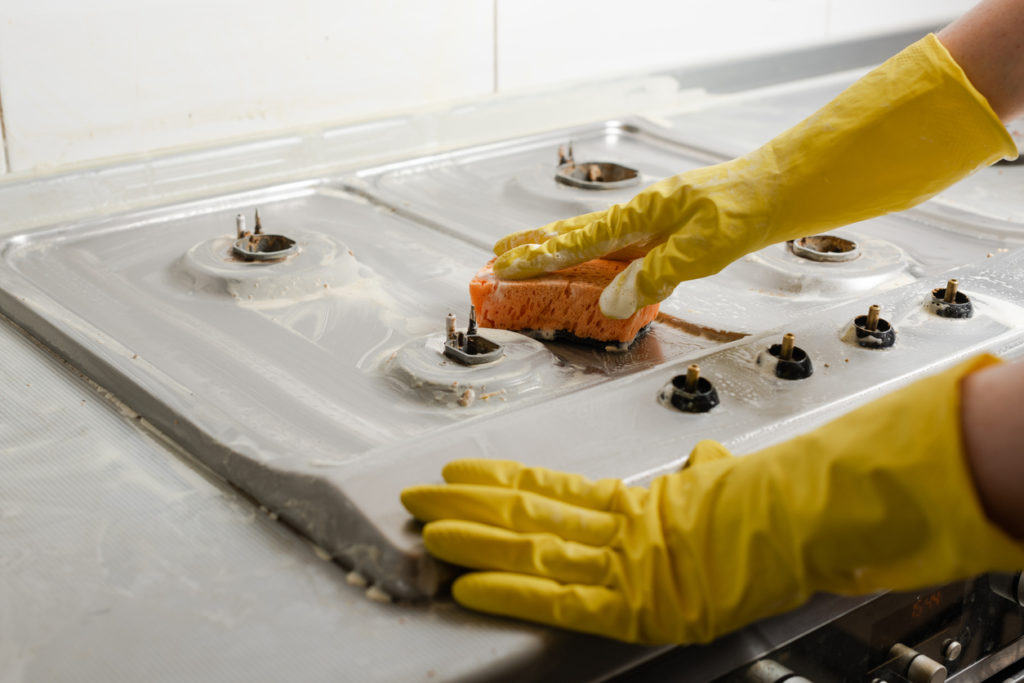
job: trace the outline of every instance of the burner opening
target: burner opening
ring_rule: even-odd
[[[826,235],[814,235],[795,240],[790,240],[788,244],[792,252],[799,257],[820,262],[844,262],[853,260],[859,257],[860,253],[859,246],[854,241],[836,236],[824,234]]]
[[[592,161],[584,162],[576,162],[573,157],[573,151],[570,143],[567,154],[564,148],[560,147],[558,151],[559,160],[555,176],[556,181],[568,185],[585,189],[614,189],[632,186],[639,183],[640,177],[638,170],[613,162]]]
[[[246,229],[244,216],[240,213],[236,217],[236,232],[237,238],[232,247],[233,254],[245,261],[267,261],[283,259],[297,252],[298,248],[295,241],[283,235],[263,233],[258,209],[255,213],[255,226],[252,232]]]
[[[445,356],[463,365],[478,365],[495,361],[503,357],[504,353],[501,345],[477,334],[477,327],[475,307],[471,306],[469,323],[465,332],[456,331],[456,322],[454,314],[448,314],[446,321],[446,339],[443,351]]]

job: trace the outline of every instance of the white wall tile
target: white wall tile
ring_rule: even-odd
[[[160,0],[6,0],[0,24],[0,76],[11,170],[27,170],[327,121],[367,118],[398,110],[493,92],[493,3],[480,0],[447,0],[425,3],[409,0],[178,0],[171,2]]]
[[[976,4],[978,0],[831,0],[828,27],[828,38],[833,39],[849,39],[930,25],[940,25],[950,22]]]
[[[626,4],[604,0],[498,0],[498,89],[515,90],[674,66],[705,62],[822,42],[824,38],[828,7],[827,0],[632,0]]]

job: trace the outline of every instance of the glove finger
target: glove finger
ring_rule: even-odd
[[[510,249],[497,258],[493,266],[495,274],[500,278],[517,280],[559,270],[621,250],[633,244],[653,238],[644,232],[645,220],[639,216],[636,207],[631,203],[624,205],[614,205],[604,212],[598,219],[572,230],[565,231],[541,244],[526,244]]]
[[[454,582],[452,590],[455,600],[466,608],[604,636],[633,641],[639,640],[636,625],[628,604],[621,593],[605,587],[574,584],[564,584],[545,578],[501,572],[474,572],[461,577]]]
[[[597,547],[566,541],[552,534],[524,534],[473,522],[450,520],[441,520],[427,524],[422,534],[426,548],[434,556],[451,563],[475,569],[498,570],[547,577],[565,583],[583,583],[593,585],[610,585],[614,578],[614,569],[617,565],[615,554],[607,547]]]
[[[443,519],[452,519],[477,522],[524,533],[554,533],[565,539],[596,546],[606,545],[615,535],[621,523],[620,517],[612,513],[597,511],[571,505],[533,493],[488,486],[455,484],[451,485],[420,485],[403,490],[401,496],[402,504],[418,519],[427,522]]]
[[[508,234],[496,242],[494,246],[494,254],[499,256],[513,248],[526,244],[541,244],[552,238],[569,231],[574,230],[589,224],[601,217],[606,211],[598,211],[580,215],[567,219],[555,221],[538,228],[523,230]]]
[[[527,491],[562,501],[569,504],[596,510],[610,510],[621,501],[624,492],[628,490],[632,497],[642,497],[647,492],[641,488],[627,488],[620,480],[612,479],[591,480],[579,474],[567,473],[540,467],[529,467],[514,461],[478,459],[463,459],[450,462],[442,469],[442,475],[447,483],[470,484],[502,487]]]
[[[745,253],[728,246],[729,240],[720,235],[716,238],[703,233],[691,224],[690,229],[679,229],[667,239],[653,247],[642,260],[634,261],[609,284],[602,293],[599,303],[603,314],[610,318],[623,319],[641,308],[661,301],[669,296],[680,282],[712,275],[718,272]],[[716,239],[723,243],[715,244]]]
[[[621,272],[603,290],[599,298],[599,308],[604,316],[614,319],[627,319],[647,304],[641,304],[636,280],[644,266],[645,259],[639,259],[634,261]]]
[[[733,457],[731,452],[718,442],[713,440],[703,440],[695,445],[682,469],[693,467],[717,460],[725,459]]]

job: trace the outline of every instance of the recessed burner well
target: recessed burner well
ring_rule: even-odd
[[[576,162],[573,157],[573,150],[570,142],[567,154],[561,146],[558,152],[559,160],[555,176],[556,181],[563,184],[584,189],[597,190],[617,189],[637,185],[640,180],[640,175],[638,170],[613,162],[598,161]]]
[[[792,252],[799,257],[818,262],[841,262],[852,261],[860,256],[860,249],[855,241],[832,235],[824,234],[809,236],[788,242]]]

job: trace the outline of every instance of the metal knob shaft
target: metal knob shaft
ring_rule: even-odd
[[[890,656],[898,659],[897,665],[911,683],[944,683],[947,676],[947,670],[945,666],[901,643],[897,643],[890,650]]]
[[[751,665],[744,673],[744,680],[750,683],[812,683],[807,679],[798,675],[786,667],[771,659],[762,659]]]

